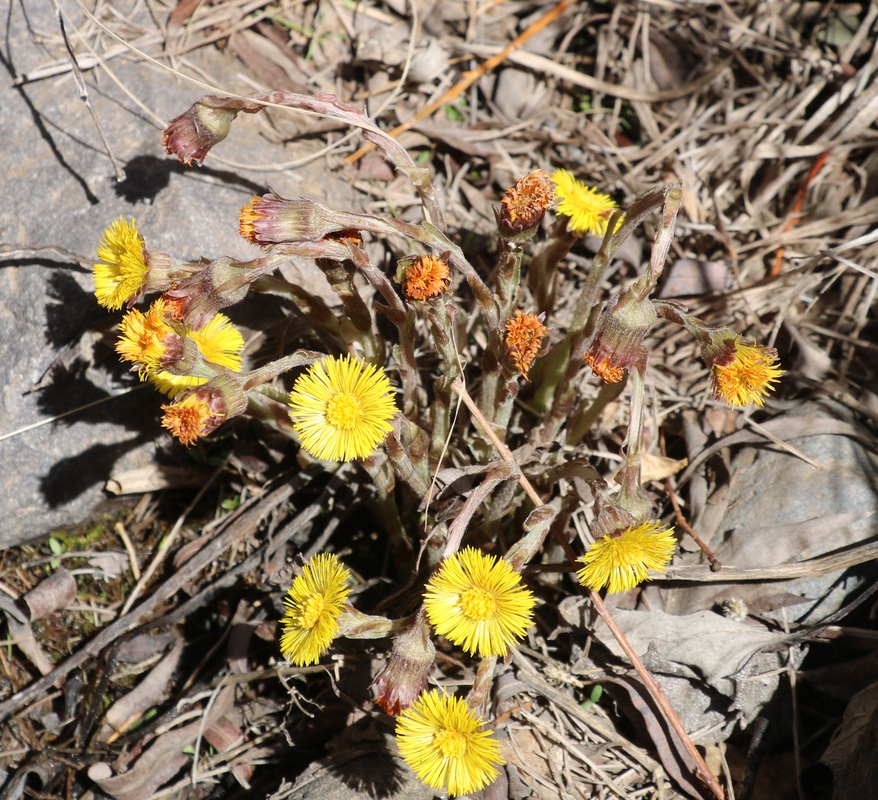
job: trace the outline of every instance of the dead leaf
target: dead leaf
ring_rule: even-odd
[[[642,457],[642,479],[644,482],[651,481],[661,481],[677,473],[688,465],[688,459],[674,459],[659,455],[644,453]]]
[[[141,720],[144,713],[158,704],[167,696],[167,688],[178,665],[183,649],[183,641],[178,641],[174,647],[147,675],[136,687],[118,700],[107,710],[98,733],[98,740],[110,742],[126,731],[131,725]]]

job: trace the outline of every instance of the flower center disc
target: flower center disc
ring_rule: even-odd
[[[460,598],[460,607],[464,614],[471,619],[481,620],[485,620],[493,616],[496,610],[496,600],[493,594],[479,587],[474,587],[465,591]]]
[[[434,737],[434,744],[441,754],[443,758],[461,758],[465,753],[467,748],[466,737],[460,731],[444,728],[436,733]]]
[[[360,401],[354,394],[346,393],[338,393],[327,404],[325,415],[327,422],[335,428],[345,430],[351,430],[359,423],[362,417],[362,409]]]
[[[303,605],[302,611],[299,620],[301,627],[308,630],[313,629],[319,620],[325,608],[325,603],[322,597],[319,593],[315,593],[308,598]]]

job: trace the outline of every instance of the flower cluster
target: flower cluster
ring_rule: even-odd
[[[673,238],[683,190],[677,183],[651,190],[621,211],[612,196],[581,182],[569,170],[533,171],[516,180],[499,199],[491,251],[471,256],[478,243],[450,233],[429,171],[355,108],[330,96],[258,91],[249,97],[206,96],[172,121],[165,132],[165,147],[184,164],[200,164],[226,136],[239,113],[257,114],[268,105],[303,109],[357,127],[412,185],[424,213],[396,216],[340,210],[308,197],[254,196],[238,211],[238,231],[257,256],[244,261],[225,256],[185,263],[149,246],[134,220],[117,219],[103,232],[94,266],[95,295],[101,306],[121,314],[116,354],[163,395],[161,426],[185,447],[200,443],[228,421],[245,415],[259,424],[232,426],[217,448],[263,429],[290,446],[273,449],[301,479],[315,470],[337,471],[326,490],[328,523],[342,481],[365,511],[351,520],[358,533],[342,551],[359,557],[372,538],[382,561],[402,566],[386,608],[401,608],[400,619],[358,609],[384,585],[368,576],[371,563],[344,566],[339,556],[323,551],[296,565],[279,617],[279,652],[295,668],[316,666],[332,652],[337,669],[348,668],[343,639],[390,639],[385,663],[371,681],[375,707],[396,718],[396,740],[403,759],[427,786],[451,796],[470,794],[491,785],[504,767],[500,740],[489,727],[492,682],[500,659],[515,670],[514,650],[534,634],[541,573],[524,569],[543,552],[550,531],[577,559],[566,531],[574,492],[556,484],[560,480],[587,484],[594,502],[593,542],[576,564],[579,587],[559,575],[551,591],[584,587],[601,614],[600,592],[628,592],[669,566],[676,550],[675,531],[655,518],[656,499],[642,481],[652,340],[670,324],[681,326],[698,342],[713,396],[735,408],[764,405],[783,374],[774,349],[751,342],[730,328],[708,325],[656,291]],[[621,467],[610,480],[589,463],[581,446],[608,402],[628,411]],[[616,253],[642,222],[658,214],[650,259],[624,286],[604,294]],[[282,323],[245,339],[232,307],[246,297],[256,305],[266,293],[283,309]],[[473,674],[472,687],[458,696],[441,689],[445,665],[471,661],[455,675]],[[570,249],[596,250],[589,269],[573,276],[563,266]],[[292,280],[303,260],[324,283],[320,291]],[[607,385],[595,388],[584,364]],[[308,503],[311,487],[293,500]]]

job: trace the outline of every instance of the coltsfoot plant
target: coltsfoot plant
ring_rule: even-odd
[[[748,342],[730,328],[709,326],[675,302],[653,298],[673,238],[682,191],[676,183],[649,191],[622,212],[611,197],[581,183],[567,170],[533,171],[508,188],[496,211],[497,235],[491,278],[485,280],[454,241],[429,172],[362,113],[330,96],[266,91],[243,98],[205,96],[167,126],[164,145],[185,164],[201,164],[209,150],[228,135],[236,115],[279,106],[311,111],[356,126],[413,185],[422,203],[421,223],[333,208],[329,200],[268,194],[252,198],[240,211],[239,231],[263,253],[249,262],[222,257],[186,263],[147,245],[133,220],[117,219],[104,233],[94,270],[96,300],[111,311],[125,308],[117,348],[120,357],[164,395],[162,425],[184,445],[191,446],[237,415],[255,415],[295,439],[309,458],[325,462],[355,461],[369,474],[392,542],[420,568],[422,596],[402,619],[367,615],[350,605],[350,573],[334,554],[319,553],[302,566],[288,594],[279,651],[296,666],[318,663],[338,637],[393,639],[391,655],[373,683],[376,705],[398,719],[398,743],[403,756],[425,784],[454,796],[475,791],[495,780],[503,763],[498,742],[484,725],[495,666],[529,635],[538,593],[522,581],[522,569],[539,554],[549,533],[557,538],[600,613],[600,591],[626,592],[667,566],[675,551],[674,531],[660,520],[641,480],[645,395],[652,332],[662,323],[683,326],[696,340],[708,368],[713,396],[735,407],[763,403],[781,375],[775,350]],[[223,311],[253,293],[279,294],[308,321],[326,350],[297,349],[272,362],[250,365],[242,359],[243,337]],[[629,419],[621,469],[613,487],[582,457],[580,445],[602,408],[629,389]],[[600,290],[616,252],[646,218],[658,215],[650,259],[637,279],[601,300]],[[428,688],[438,642],[482,660],[466,697]],[[283,277],[280,266],[304,258],[318,267],[339,299],[334,308]],[[584,284],[575,288],[563,266],[570,248],[586,233],[603,237]],[[432,502],[435,479],[450,466],[479,480],[452,505]],[[571,514],[586,501],[593,505],[591,547],[579,559],[566,532]],[[410,253],[391,271],[373,262],[365,242],[392,239]],[[293,372],[292,392],[281,389],[278,377]],[[577,490],[558,492],[558,483],[574,478]],[[455,417],[461,400],[473,425]]]

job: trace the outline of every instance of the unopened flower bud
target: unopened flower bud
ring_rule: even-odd
[[[286,199],[274,193],[269,193],[260,197],[253,197],[239,212],[239,230],[242,236],[252,243],[264,247],[282,243],[315,242],[337,233],[347,231],[373,230],[379,232],[387,232],[388,228],[374,218],[365,215],[331,209],[310,199],[301,197]]]
[[[211,96],[206,96],[201,98],[182,114],[171,121],[163,132],[163,144],[168,154],[177,156],[181,163],[190,166],[194,163],[200,166],[210,149],[227,136],[231,125],[239,111],[210,104]]]
[[[240,262],[227,257],[222,257],[205,265],[196,273],[181,281],[165,293],[164,300],[173,307],[175,316],[182,319],[194,329],[200,329],[221,310],[241,301],[247,294],[251,283],[260,277],[273,271],[279,262],[278,258],[268,257],[246,262]]]
[[[426,687],[429,674],[435,662],[435,648],[430,637],[430,629],[422,609],[417,615],[414,623],[411,628],[396,637],[390,659],[373,683],[376,704],[391,716],[397,716],[412,704]]]

